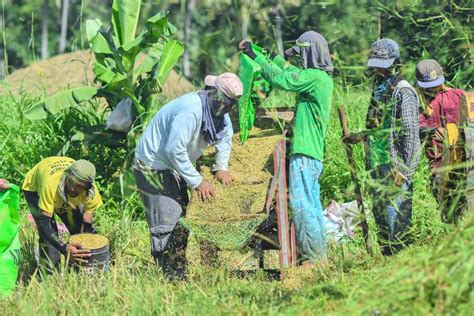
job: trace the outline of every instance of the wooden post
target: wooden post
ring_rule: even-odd
[[[360,184],[358,180],[356,168],[355,164],[351,145],[343,142],[345,147],[350,169],[351,175],[352,180],[355,186],[355,193],[356,199],[361,216],[360,224],[364,237],[366,248],[368,253],[372,256],[372,248],[370,240],[369,233],[368,225],[366,219],[365,207],[364,207]],[[340,121],[342,129],[342,137],[344,138],[350,134],[348,127],[346,115],[344,108],[342,106],[338,109]]]

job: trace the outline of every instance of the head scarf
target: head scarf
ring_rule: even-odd
[[[95,189],[93,184],[95,180],[96,174],[96,169],[94,165],[90,162],[86,160],[81,159],[74,162],[67,168],[61,178],[59,186],[59,193],[65,202],[66,200],[66,188],[65,181],[66,183],[66,178],[71,176],[75,178],[76,180],[88,185],[89,188],[86,194],[88,198],[93,198],[95,195]]]
[[[206,76],[204,81],[207,86],[216,88],[223,93],[228,97],[232,99],[238,99],[243,93],[243,86],[241,81],[239,77],[232,73],[224,73],[218,76],[214,76],[210,75]]]
[[[373,84],[373,90],[367,114],[366,124],[366,128],[369,129],[378,128],[382,124],[385,105],[389,102],[393,91],[397,85],[402,79],[401,75],[399,72],[392,75],[387,78],[382,80],[376,79]]]
[[[214,144],[223,138],[225,133],[224,129],[226,125],[225,120],[225,116],[216,117],[212,115],[211,108],[215,106],[219,106],[219,104],[216,105],[211,95],[212,95],[213,91],[201,89],[198,94],[201,100],[203,113],[202,118],[201,132],[204,137],[205,141],[209,144]],[[214,93],[216,92],[214,89]]]
[[[313,31],[307,31],[300,36],[296,41],[296,45],[291,48],[286,50],[285,55],[292,56],[296,54],[300,55],[302,66],[304,69],[311,68],[320,69],[330,73],[333,71],[333,66],[327,41],[321,34]]]

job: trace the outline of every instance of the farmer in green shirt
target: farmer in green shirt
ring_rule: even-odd
[[[322,35],[313,31],[309,31],[302,34],[296,41],[296,45],[285,51],[285,56],[299,56],[301,68],[290,65],[285,65],[285,60],[281,56],[277,56],[272,62],[264,57],[255,55],[250,42],[242,41],[239,46],[241,50],[262,67],[261,74],[275,88],[297,93],[297,99],[294,123],[292,127],[292,142],[290,154],[290,177],[289,181],[290,203],[296,230],[298,244],[303,263],[308,264],[326,258],[327,252],[325,229],[323,219],[323,210],[320,199],[320,191],[319,178],[323,168],[324,152],[324,142],[330,117],[333,83],[331,75],[333,68],[327,41]]]

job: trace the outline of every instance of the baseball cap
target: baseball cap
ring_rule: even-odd
[[[375,41],[372,46],[367,65],[369,67],[386,68],[390,68],[395,60],[400,57],[400,52],[398,44],[394,41],[390,39],[385,38]]]
[[[209,75],[205,77],[204,81],[206,85],[211,87],[215,87],[222,92],[228,97],[233,99],[237,99],[239,97],[243,94],[243,86],[241,81],[239,77],[233,73],[223,73],[222,75],[216,76]]]
[[[432,59],[427,59],[429,60],[424,60],[418,63],[416,67],[416,77],[418,86],[422,88],[431,88],[439,86],[444,83],[445,79],[442,68],[437,61]]]

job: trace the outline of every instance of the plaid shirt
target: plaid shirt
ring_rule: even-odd
[[[393,169],[406,179],[412,179],[420,160],[421,148],[419,136],[419,103],[417,95],[415,91],[408,82],[398,77],[391,83],[387,82],[388,86],[383,93],[376,97],[378,92],[375,90],[368,113],[366,126],[371,137],[371,149],[370,158],[372,167],[382,164],[390,163]],[[387,131],[387,136],[383,136],[385,132],[377,134],[377,130]]]
[[[411,179],[413,176],[420,161],[421,148],[419,134],[419,100],[415,91],[407,81],[401,80],[397,85],[391,99],[395,102],[392,111],[392,125],[390,139],[390,151],[392,164],[393,168],[397,171],[406,179]]]

